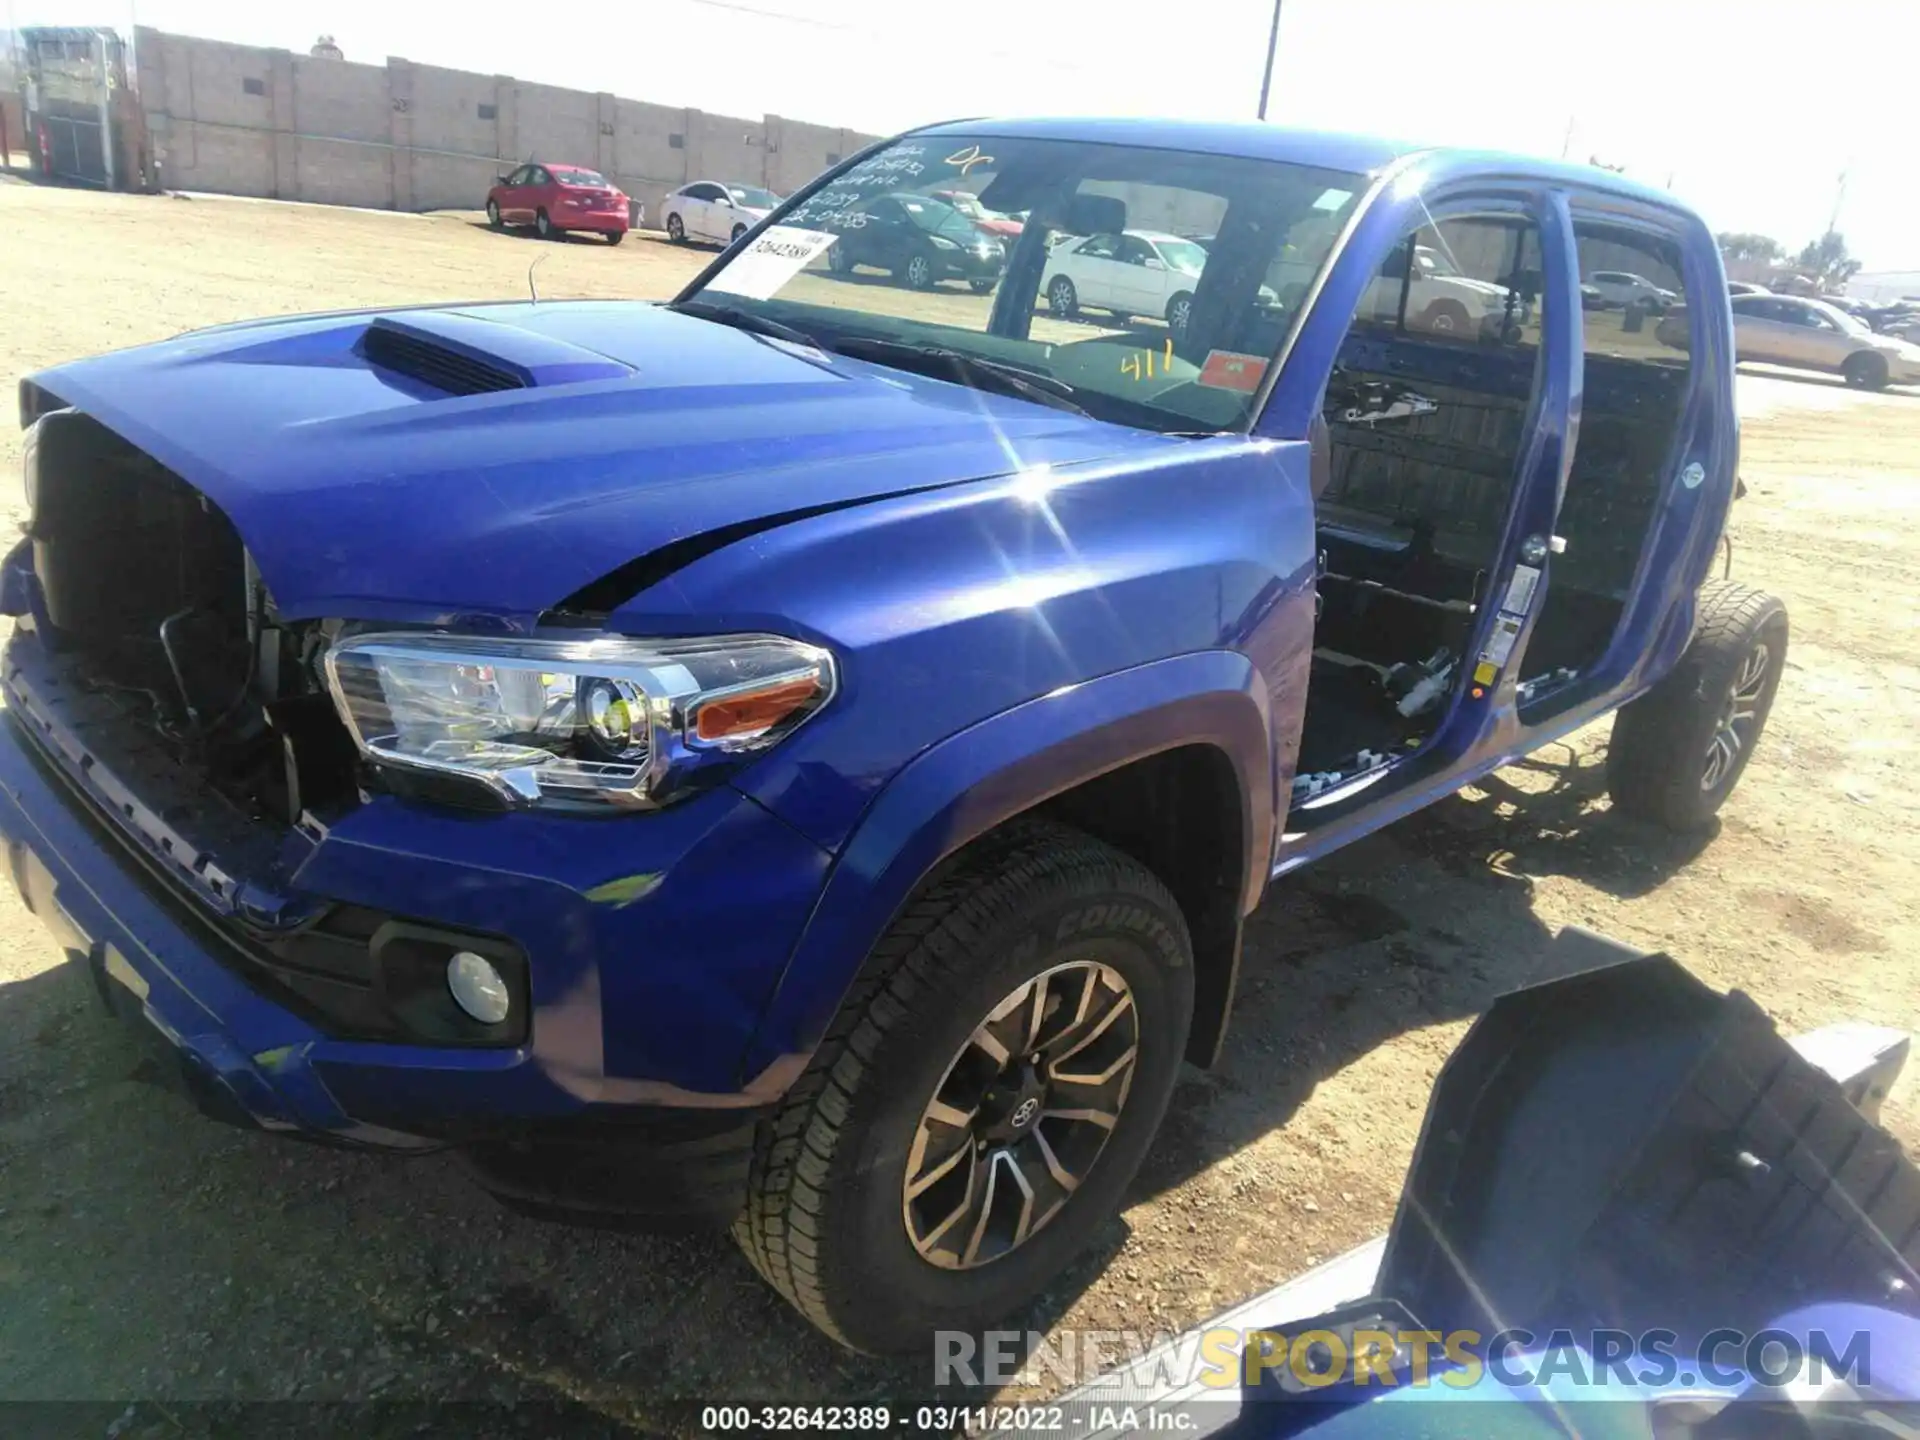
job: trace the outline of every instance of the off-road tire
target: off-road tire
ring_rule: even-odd
[[[1676,668],[1651,690],[1621,710],[1615,720],[1607,760],[1608,780],[1613,806],[1623,814],[1682,833],[1707,827],[1740,778],[1764,729],[1784,669],[1789,637],[1788,613],[1780,598],[1736,582],[1716,579],[1703,586],[1698,598],[1695,635]],[[1709,746],[1721,725],[1743,665],[1760,644],[1770,650],[1764,682],[1755,704],[1750,734],[1744,737],[1739,755],[1712,787],[1705,786]]]
[[[953,856],[902,910],[868,957],[808,1068],[757,1136],[746,1209],[734,1225],[735,1237],[756,1269],[809,1320],[843,1344],[872,1353],[910,1350],[936,1329],[977,1329],[1029,1302],[1085,1245],[1115,1208],[1153,1138],[1176,1079],[1194,1004],[1191,944],[1180,909],[1160,881],[1128,856],[1076,830],[1022,820]],[[1139,1018],[1139,1052],[1131,1088],[1109,1141],[1063,1210],[1011,1253],[969,1269],[938,1269],[912,1248],[902,1214],[906,1156],[924,1108],[969,1033],[1005,995],[1051,966],[1094,954],[1126,978]]]
[[[1875,353],[1862,351],[1849,356],[1842,368],[1843,377],[1848,385],[1858,389],[1883,390],[1890,382],[1889,368],[1885,357]]]

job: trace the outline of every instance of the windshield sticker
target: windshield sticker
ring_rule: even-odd
[[[1330,187],[1322,193],[1314,203],[1313,209],[1331,212],[1341,208],[1352,196],[1352,191]]]
[[[1266,360],[1261,356],[1213,349],[1208,355],[1195,382],[1202,386],[1254,394],[1258,389],[1266,368]]]
[[[1504,611],[1524,616],[1530,608],[1541,573],[1539,568],[1517,565],[1507,595],[1500,608]]]
[[[768,230],[725,266],[707,285],[707,289],[762,300],[770,298],[797,273],[826,251],[837,239],[837,235],[785,226],[775,226]]]

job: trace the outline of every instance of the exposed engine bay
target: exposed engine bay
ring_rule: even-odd
[[[226,801],[247,820],[284,829],[306,812],[323,813],[354,802],[355,749],[336,713],[319,666],[338,622],[284,623],[232,524],[212,502],[153,459],[78,410],[43,415],[37,437],[30,536],[44,603],[45,637],[59,683],[85,702],[76,721],[105,760],[158,744],[175,765]]]

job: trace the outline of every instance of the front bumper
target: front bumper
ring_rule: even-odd
[[[333,825],[293,877],[308,895],[513,938],[529,958],[531,1024],[526,1043],[498,1049],[348,1040],[245,961],[228,922],[157,870],[129,833],[98,799],[99,766],[76,764],[72,737],[57,736],[42,717],[11,711],[0,717],[0,832],[17,889],[69,957],[88,968],[103,999],[169,1057],[167,1068],[204,1110],[222,1119],[344,1145],[402,1150],[453,1144],[466,1153],[488,1185],[525,1209],[609,1218],[633,1211],[725,1214],[739,1191],[753,1124],[800,1066],[787,1062],[756,1078],[738,1068],[826,873],[826,855],[742,794],[720,789],[653,815],[569,823],[539,816],[466,817],[377,796]],[[37,646],[31,632],[16,635],[13,646]]]

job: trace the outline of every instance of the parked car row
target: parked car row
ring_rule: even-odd
[[[638,208],[623,191],[598,172],[584,167],[531,161],[498,178],[488,193],[484,208],[491,228],[530,227],[542,238],[559,239],[572,232],[600,234],[611,244],[621,244],[631,225],[641,223]],[[698,239],[729,245],[781,203],[782,198],[764,187],[698,180],[672,191],[663,201],[661,226],[676,244]]]
[[[1765,363],[1836,373],[1856,388],[1881,389],[1890,384],[1920,384],[1920,346],[1891,335],[1876,334],[1867,324],[1827,301],[1798,297],[1761,294],[1731,296],[1736,358],[1740,361]],[[1655,335],[1662,343],[1681,349],[1687,348],[1689,324],[1683,308],[1662,319]]]

